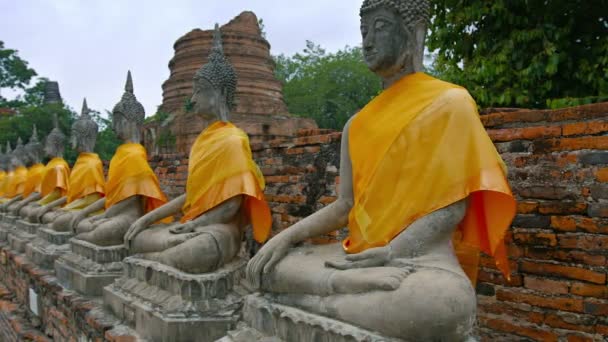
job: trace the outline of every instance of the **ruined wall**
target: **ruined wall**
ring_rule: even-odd
[[[482,121],[510,169],[509,178],[519,202],[518,215],[507,237],[512,269],[512,280],[506,283],[489,258],[483,258],[477,287],[479,304],[479,327],[484,340],[527,338],[546,341],[565,339],[576,341],[599,340],[608,336],[608,288],[606,279],[608,264],[608,103],[604,103],[554,111],[524,110],[484,115]],[[335,186],[338,182],[340,133],[321,130],[307,130],[292,139],[282,139],[252,144],[253,153],[267,180],[267,198],[272,208],[275,231],[285,228],[334,200],[336,195]],[[183,193],[186,179],[187,154],[157,156],[151,159],[164,187],[172,197]],[[321,238],[315,242],[339,241],[344,233]]]

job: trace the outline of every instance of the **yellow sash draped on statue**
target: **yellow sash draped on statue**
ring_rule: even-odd
[[[515,214],[516,204],[506,178],[506,167],[480,121],[475,103],[465,89],[436,79],[422,73],[415,73],[401,79],[368,104],[352,121],[349,132],[349,150],[353,168],[354,205],[349,215],[349,237],[342,243],[347,253],[358,253],[368,248],[386,245],[416,220],[442,208],[466,198],[470,199],[468,210],[453,239],[456,253],[463,268],[474,284],[476,281],[480,251],[495,257],[497,266],[508,279],[510,273],[504,242],[504,236]]]
[[[105,190],[105,181],[103,171],[103,165],[98,155],[94,153],[80,153],[73,167],[69,180],[69,190],[67,196],[68,204],[92,194],[97,193],[103,197]]]
[[[24,186],[23,197],[26,198],[31,194],[35,192],[41,193],[41,186],[46,169],[43,164],[36,164],[32,166],[28,169],[27,178]]]
[[[2,170],[0,170],[0,197],[3,197],[4,195],[5,190],[4,190],[8,174],[6,171]]]
[[[17,196],[22,194],[24,189],[28,171],[26,167],[20,166],[15,169],[11,177],[9,177],[6,189],[5,197],[9,198],[13,198]]]
[[[67,195],[69,183],[70,168],[67,162],[63,158],[55,157],[47,163],[45,174],[41,186],[41,195],[45,197],[54,191],[59,190],[61,194],[60,198]]]
[[[161,206],[167,202],[167,198],[161,190],[157,177],[147,162],[147,153],[145,149],[142,145],[134,143],[127,143],[118,147],[115,154],[111,160],[105,190],[106,200],[105,207],[107,209],[119,202],[133,196],[139,195],[145,197],[145,213],[149,212]]]
[[[262,243],[268,238],[272,222],[269,208],[264,196],[265,181],[259,168],[253,160],[248,137],[245,132],[230,123],[222,122],[216,122],[201,133],[193,144],[190,155],[186,193],[186,201],[183,209],[184,215],[182,222],[191,220],[231,198],[238,195],[245,195],[244,210],[253,227],[253,235],[255,240]]]

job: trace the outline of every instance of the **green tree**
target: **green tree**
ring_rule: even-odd
[[[435,70],[443,78],[467,87],[481,106],[552,107],[608,100],[608,0],[589,1],[585,0],[437,0],[433,2],[434,11],[428,44],[437,54]]]
[[[328,53],[318,45],[307,40],[306,47],[302,53],[297,53],[290,57],[283,55],[275,56],[277,78],[284,82],[284,97],[290,112],[300,116],[310,117],[316,120],[320,127],[337,129],[341,129],[349,118],[366,105],[381,89],[381,80],[369,70],[363,61],[361,47],[347,47],[334,53]]]
[[[28,63],[19,57],[17,50],[4,48],[4,42],[0,40],[0,89],[5,88],[15,89],[16,88],[23,89],[28,85],[30,81],[37,74],[34,70],[28,67]]]

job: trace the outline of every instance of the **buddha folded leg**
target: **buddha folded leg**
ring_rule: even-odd
[[[69,225],[73,217],[73,212],[66,211],[60,210],[50,212],[46,213],[43,217],[42,222],[51,225],[51,229],[58,232],[66,232],[70,231]]]
[[[337,261],[344,258],[344,253],[338,244],[322,246],[308,246],[297,248],[285,257],[263,281],[262,287],[265,291],[273,293],[279,303],[301,308],[307,311],[359,326],[374,331],[380,331],[389,336],[400,337],[407,336],[415,340],[428,340],[437,336],[438,330],[452,341],[456,335],[463,340],[469,336],[475,319],[476,305],[475,293],[468,278],[461,269],[450,266],[455,260],[439,260],[431,255],[424,260],[402,259],[385,267],[375,267],[362,269],[336,270],[325,266],[326,261]]]
[[[110,219],[97,219],[93,218],[82,221],[78,226],[78,234],[75,238],[82,240],[101,246],[113,246],[122,244],[124,235],[135,219],[129,215],[119,215],[113,217]],[[87,229],[92,229],[89,231],[81,233],[79,232]]]
[[[157,224],[152,227],[141,232],[132,242],[132,252],[135,254],[150,253],[161,252],[184,242],[189,239],[199,235],[199,233],[174,234],[170,232],[170,229],[183,225],[179,223],[174,223],[172,224]]]
[[[143,254],[142,257],[146,259],[156,261],[176,268],[182,271],[189,273],[197,274],[210,272],[215,270],[220,266],[230,262],[239,252],[241,237],[241,231],[236,223],[230,223],[226,224],[215,224],[196,228],[193,233],[173,234],[165,227],[163,232],[157,230],[152,233],[148,233],[148,236],[154,236],[155,240],[163,236],[169,241],[168,245],[182,240],[183,242],[160,252]],[[143,245],[143,238],[139,244],[136,237],[134,245]]]

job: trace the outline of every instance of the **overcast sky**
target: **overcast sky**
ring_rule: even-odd
[[[173,56],[173,43],[180,37],[194,28],[211,29],[216,21],[223,25],[243,11],[250,10],[263,19],[272,54],[291,54],[303,50],[306,40],[314,41],[331,52],[347,46],[360,44],[358,11],[362,0],[309,0],[305,1],[277,0],[0,0],[0,40],[4,41],[6,48],[17,49],[19,53],[40,75],[59,82],[63,99],[66,104],[80,111],[82,98],[86,96],[89,107],[101,111],[110,110],[122,95],[127,69],[131,70],[134,78],[135,94],[145,107],[147,115],[152,115],[162,100],[162,84],[169,76],[168,62]]]

